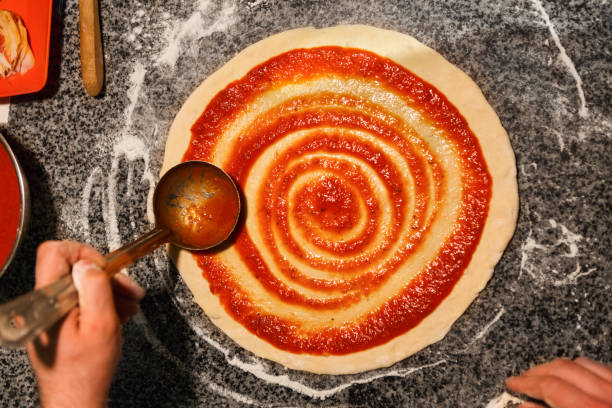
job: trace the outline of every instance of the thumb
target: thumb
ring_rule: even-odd
[[[115,306],[110,279],[103,270],[93,263],[89,261],[82,260],[75,263],[72,268],[72,272],[74,283],[78,293],[80,313],[79,326],[79,330],[84,333],[107,334],[114,334],[118,329],[119,325],[119,321]]]

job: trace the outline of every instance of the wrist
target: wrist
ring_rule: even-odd
[[[75,390],[69,391],[64,390],[60,391],[54,391],[48,392],[41,389],[40,392],[41,406],[44,408],[71,408],[75,407],[84,408],[106,408],[106,396],[102,396],[86,395]]]

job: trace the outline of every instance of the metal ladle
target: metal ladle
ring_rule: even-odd
[[[155,190],[153,200],[156,228],[135,241],[106,255],[106,263],[105,271],[110,278],[123,268],[167,242],[188,250],[202,250],[211,248],[225,241],[230,235],[236,226],[240,211],[240,196],[236,186],[227,173],[210,163],[198,161],[188,161],[171,168],[160,180]],[[0,306],[0,346],[23,347],[36,336],[48,329],[78,303],[78,296],[70,273],[56,281],[44,287],[26,294]]]

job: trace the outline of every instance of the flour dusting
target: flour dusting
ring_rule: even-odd
[[[196,334],[215,349],[222,353],[229,364],[251,374],[267,383],[281,386],[315,399],[323,400],[356,384],[364,384],[384,377],[406,377],[416,372],[446,363],[447,359],[442,359],[433,363],[420,366],[400,369],[391,369],[375,374],[365,375],[361,378],[345,382],[337,386],[325,389],[318,389],[310,387],[285,375],[270,374],[264,366],[256,360],[249,362],[244,361],[232,355],[230,350],[211,338],[201,327],[201,320],[186,314],[186,321]],[[141,328],[146,339],[153,347],[181,370],[193,374],[183,361],[171,354],[160,339],[152,332],[143,314],[140,312],[134,316],[133,321]],[[250,405],[261,405],[259,402],[238,392],[227,389],[211,381],[206,370],[199,372],[197,376],[208,388],[222,396]],[[187,306],[182,304],[185,300],[178,297],[173,298],[179,308]]]
[[[504,392],[493,399],[487,404],[485,408],[504,408],[518,404],[524,403],[525,401],[519,398],[513,396],[506,392]]]
[[[537,175],[538,171],[537,163],[533,162],[527,165],[523,164],[520,164],[520,167],[521,173],[528,177],[535,176]]]
[[[142,159],[144,163],[144,171],[141,179],[148,181],[149,185],[149,191],[147,199],[147,212],[151,212],[153,188],[155,184],[155,179],[150,171],[149,156],[149,150],[143,141],[137,137],[129,134],[124,134],[115,145],[113,151],[113,156],[111,168],[107,183],[108,187],[108,208],[107,229],[107,241],[111,249],[116,249],[122,245],[121,239],[121,235],[118,228],[117,201],[117,182],[119,178],[119,163],[122,156],[133,165],[138,160]],[[128,191],[125,193],[130,197],[133,193],[133,180],[130,179],[128,173]]]
[[[179,370],[186,374],[191,375],[193,374],[192,370],[180,359],[175,356],[167,349],[163,343],[151,330],[145,316],[142,312],[139,312],[133,316],[132,321],[142,329],[144,336],[154,349],[175,365]],[[244,395],[225,388],[211,381],[206,371],[199,373],[199,379],[210,389],[214,392],[227,398],[235,400],[244,404],[253,405],[259,405],[257,402]]]
[[[125,124],[118,139],[113,146],[111,169],[106,178],[106,199],[102,203],[103,212],[102,216],[105,224],[106,238],[109,248],[116,249],[122,245],[121,235],[119,230],[117,200],[117,183],[121,176],[119,172],[119,163],[122,158],[128,161],[127,188],[127,196],[133,195],[135,183],[148,182],[149,188],[147,196],[147,215],[149,219],[153,218],[152,210],[153,188],[156,182],[150,169],[150,152],[145,142],[132,133],[131,127],[135,108],[140,95],[147,70],[141,63],[137,61],[130,76],[131,85],[127,93],[128,105],[124,112],[124,118]],[[93,184],[102,180],[107,171],[98,166],[93,169],[86,182],[82,195],[81,214],[86,238],[90,238],[90,232],[87,224],[90,210],[90,197]],[[144,164],[142,179],[134,180],[134,167],[141,159]],[[131,224],[135,225],[134,220],[130,220]]]
[[[210,381],[206,383],[207,387],[211,389],[214,392],[227,398],[230,398],[247,405],[259,405],[257,402],[248,397],[244,395],[228,389]]]
[[[543,127],[553,133],[556,137],[559,145],[560,150],[563,151],[565,150],[565,144],[563,136],[560,132],[554,129],[549,128],[547,127]]]
[[[82,193],[81,204],[81,215],[80,219],[82,223],[83,233],[86,238],[90,238],[89,218],[91,193],[94,183],[98,182],[102,177],[102,171],[100,167],[96,167],[90,174],[87,180],[84,188]],[[104,220],[104,214],[103,217]]]
[[[561,280],[557,280],[553,281],[553,286],[563,286],[569,284],[575,284],[579,278],[589,275],[597,269],[595,268],[591,268],[583,272],[581,266],[577,262],[576,269],[571,273]]]
[[[230,357],[230,350],[226,348],[208,336],[201,328],[198,321],[188,318],[188,322],[193,330],[210,345],[222,353],[229,364],[249,373],[266,382],[284,387],[312,398],[323,400],[356,384],[361,384],[368,383],[377,379],[388,377],[406,377],[418,371],[445,363],[447,360],[443,359],[431,364],[427,364],[422,366],[399,369],[386,370],[378,374],[368,375],[358,379],[349,381],[334,387],[326,389],[318,389],[310,387],[298,381],[292,379],[287,375],[278,375],[269,373],[264,366],[259,361],[246,362],[235,356]]]
[[[502,306],[494,318],[483,327],[479,332],[472,340],[472,342],[476,341],[482,338],[489,332],[491,328],[501,317],[505,311],[505,308]]]
[[[578,113],[581,118],[588,118],[588,108],[587,110],[585,95],[582,86],[582,81],[573,62],[567,54],[565,49],[561,43],[558,35],[547,13],[540,0],[531,0],[534,5],[541,15],[550,32],[552,38],[559,51],[559,58],[566,67],[574,79],[581,104]]]
[[[597,268],[591,268],[585,271],[583,271],[578,259],[579,255],[579,244],[585,239],[582,235],[572,232],[564,225],[553,219],[549,219],[548,223],[556,235],[556,241],[550,244],[537,242],[533,237],[533,230],[530,231],[527,238],[521,247],[521,260],[519,278],[524,272],[540,283],[548,283],[554,286],[562,286],[572,284],[576,284],[578,279],[594,272]],[[568,267],[567,262],[561,261],[565,258],[576,258],[574,265]],[[559,249],[565,249],[564,253],[558,254]]]
[[[561,236],[554,245],[555,246],[566,245],[569,251],[561,256],[569,257],[573,258],[577,256],[578,252],[578,248],[577,243],[584,239],[583,235],[576,234],[568,230],[568,228],[561,224],[556,222],[553,218],[548,220],[552,228],[561,228]]]
[[[225,2],[219,15],[211,22],[205,17],[210,13],[211,5],[211,0],[200,0],[191,16],[185,20],[172,21],[166,25],[164,34],[167,44],[158,56],[156,65],[166,65],[174,67],[178,59],[182,48],[185,42],[192,42],[216,32],[224,31],[230,26],[236,23],[237,17],[235,13],[236,5],[230,2]]]
[[[130,75],[130,79],[131,85],[127,93],[129,104],[125,112],[126,122],[124,130],[128,128],[131,124],[132,118],[133,113],[141,91],[145,76],[146,72],[146,68],[138,61],[136,63],[132,72]]]
[[[250,9],[251,9],[255,8],[262,4],[266,2],[266,0],[254,0],[248,3],[247,4]]]

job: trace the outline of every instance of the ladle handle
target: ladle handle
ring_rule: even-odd
[[[72,275],[68,274],[48,285],[35,291],[30,292],[0,306],[0,345],[15,348],[24,347],[31,340],[39,334],[48,329],[78,303],[78,296],[72,280]]]
[[[107,263],[105,270],[109,277],[113,276],[122,269],[132,264],[137,260],[151,252],[163,244],[167,242],[171,234],[170,230],[160,227],[156,228],[135,241],[124,246],[110,253],[105,256]]]
[[[0,346],[17,348],[26,346],[26,344],[37,336],[51,327],[74,307],[78,304],[78,296],[70,273],[46,286],[21,296],[0,306]],[[171,234],[169,230],[157,227],[139,239],[106,255],[107,264],[105,271],[110,278],[119,271],[155,249],[167,241]]]

